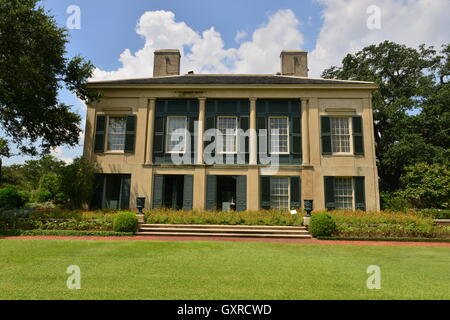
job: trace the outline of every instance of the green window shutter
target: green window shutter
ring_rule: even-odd
[[[97,153],[103,153],[105,148],[104,143],[105,145],[105,137],[106,121],[107,117],[104,115],[97,115],[96,120],[96,131],[95,135],[94,152]]]
[[[260,198],[261,196],[260,202],[261,200],[260,207],[263,209],[270,209],[271,205],[270,185],[270,177],[264,176],[263,175],[260,179]]]
[[[156,118],[155,116],[155,122],[154,126],[155,130],[154,134],[153,153],[158,154],[160,154],[164,152],[164,133],[165,121],[165,117],[161,116],[157,116]]]
[[[290,180],[290,204],[291,208],[301,208],[301,182],[300,177],[291,177]]]
[[[163,203],[164,185],[164,175],[154,175],[153,192],[153,197],[152,206],[154,209],[163,207]]]
[[[247,116],[243,116],[241,117],[240,118],[240,130],[241,128],[244,132],[245,133],[249,128],[249,117]],[[244,140],[245,142],[245,146],[240,146],[240,148],[239,152],[248,154],[249,152],[249,138],[247,137],[246,136]],[[239,142],[239,137],[238,140]]]
[[[217,177],[214,175],[207,175],[206,178],[206,210],[210,210],[211,211],[216,210],[217,204]]]
[[[183,210],[189,211],[193,209],[193,175],[184,175],[184,179],[183,198]]]
[[[355,191],[354,189],[355,199],[355,209],[357,210],[361,210],[365,211],[366,209],[365,194],[365,178],[363,177],[355,177],[354,180],[354,185]]]
[[[102,209],[102,205],[104,185],[105,175],[103,174],[96,174],[94,180],[93,196],[90,203],[90,209],[93,210]]]
[[[329,176],[325,176],[324,179],[325,199],[325,207],[330,211],[335,209],[336,208],[335,201],[334,182],[334,178]]]
[[[247,177],[245,176],[237,176],[236,187],[236,198],[237,196],[236,203],[236,211],[243,211],[247,210]]]
[[[194,131],[195,131],[195,121],[197,121],[198,120],[194,117],[188,117],[187,122],[188,120],[188,128],[190,135],[190,151],[193,156],[194,154],[194,157],[192,159],[196,158],[195,153],[196,155],[197,151],[195,148],[195,143],[197,135],[196,134]]]
[[[332,154],[331,137],[331,124],[330,117],[325,116],[321,116],[321,130],[322,150],[322,154],[327,155],[328,155]]]
[[[364,155],[364,149],[363,134],[362,121],[362,117],[360,116],[353,116],[352,118],[353,136],[354,154],[357,155]]]
[[[257,127],[258,145],[258,153],[260,154],[264,154],[269,153],[268,143],[268,139],[267,134],[268,136],[267,127],[267,118],[264,116],[258,116],[256,120]],[[267,143],[266,152],[263,152],[263,151],[260,145],[259,137],[263,137],[261,136],[265,136],[267,137],[266,139]],[[266,132],[264,133],[260,132],[260,130],[266,130]]]
[[[120,208],[124,210],[131,208],[129,207],[130,197],[131,179],[131,175],[122,175],[121,181],[120,204]]]
[[[216,127],[216,117],[212,114],[207,114],[205,121],[205,131],[211,129],[215,129]],[[205,147],[214,141],[215,141],[215,135],[213,135],[211,139],[207,142],[205,142]],[[215,149],[211,152],[211,156],[215,157],[217,146],[216,144],[216,149]]]
[[[291,134],[291,152],[296,155],[301,155],[302,153],[302,139],[301,135],[302,131],[301,122],[301,117],[299,116],[296,116],[292,117],[292,122],[291,129],[292,127]]]
[[[136,116],[134,115],[129,115],[128,117],[127,115],[126,128],[125,145],[124,152],[127,153],[134,153],[135,149],[135,145],[136,127]]]

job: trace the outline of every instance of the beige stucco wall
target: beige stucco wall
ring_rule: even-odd
[[[86,124],[84,150],[85,157],[97,163],[103,173],[127,173],[132,174],[130,207],[135,208],[135,197],[146,196],[146,208],[151,208],[153,174],[194,174],[194,209],[203,209],[205,205],[206,174],[223,175],[247,175],[247,202],[248,210],[259,210],[259,177],[263,167],[257,165],[237,166],[206,166],[202,164],[186,166],[151,165],[152,122],[155,104],[150,102],[160,98],[275,98],[302,99],[303,108],[307,108],[307,126],[302,126],[309,129],[307,140],[303,139],[303,150],[309,153],[309,164],[281,167],[275,175],[283,176],[300,176],[302,180],[302,199],[314,199],[316,209],[324,209],[323,176],[365,176],[366,207],[370,211],[379,209],[379,197],[373,133],[373,123],[371,103],[371,93],[375,87],[371,85],[341,86],[337,85],[317,86],[308,85],[248,86],[215,86],[201,87],[181,85],[166,86],[154,85],[150,88],[145,86],[123,87],[97,87],[104,93],[101,102],[95,102],[88,106]],[[363,119],[364,146],[365,152],[364,156],[325,156],[321,155],[320,130],[320,115],[361,115]],[[93,146],[96,114],[133,114],[137,117],[135,154],[107,153],[97,154],[93,152]],[[96,88],[94,83],[91,87]]]

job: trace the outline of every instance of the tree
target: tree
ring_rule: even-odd
[[[76,94],[80,99],[87,101],[98,98],[97,94],[88,91],[86,84],[93,71],[93,65],[79,56],[70,59],[66,58],[66,45],[68,41],[68,35],[67,30],[58,27],[54,17],[37,4],[39,0],[0,0],[0,123],[4,137],[0,141],[0,157],[11,157],[9,145],[14,144],[21,153],[30,155],[45,154],[55,147],[62,145],[74,146],[78,144],[80,129],[80,116],[71,111],[71,106],[65,104],[58,100],[58,91],[65,88]]]
[[[73,209],[78,209],[83,207],[87,207],[88,202],[91,200],[94,190],[95,175],[98,171],[95,164],[82,157],[74,159],[73,163],[65,167],[61,179],[61,190],[66,198],[69,206]]]
[[[44,155],[41,159],[37,160],[27,160],[19,169],[29,185],[31,190],[35,190],[39,188],[39,184],[42,177],[47,174],[54,174],[61,175],[66,164],[64,162],[58,159],[51,155]]]
[[[400,188],[400,178],[406,166],[424,161],[428,163],[438,163],[443,162],[448,158],[449,146],[449,102],[448,84],[445,80],[449,77],[450,55],[450,45],[444,45],[440,56],[433,48],[422,45],[417,49],[411,48],[391,42],[386,41],[377,45],[371,45],[354,54],[347,55],[342,61],[342,67],[332,67],[324,71],[322,77],[327,78],[373,81],[379,85],[379,89],[373,94],[374,126],[375,130],[376,152],[382,189],[392,191]],[[419,113],[415,117],[412,113]]]
[[[411,201],[416,207],[423,208],[432,208],[436,207],[441,208],[450,208],[450,171],[446,165],[440,164],[435,164],[429,165],[425,163],[420,163],[407,167],[401,178],[402,186],[402,190],[398,192],[400,196]]]

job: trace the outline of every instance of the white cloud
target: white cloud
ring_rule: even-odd
[[[325,6],[322,13],[323,23],[315,48],[311,54],[310,61],[310,69],[313,76],[319,76],[324,69],[334,65],[339,65],[343,57],[348,53],[353,53],[370,44],[377,44],[383,41],[388,40],[414,47],[423,43],[437,46],[450,41],[450,19],[447,18],[450,11],[450,0],[409,0],[405,1],[379,0],[316,0]],[[367,25],[368,16],[367,9],[370,5],[375,5],[381,8],[381,30],[368,30]]]
[[[118,59],[122,65],[119,69],[112,71],[107,71],[96,69],[94,75],[94,80],[147,77],[152,76],[153,72],[153,56],[154,50],[171,48],[180,50],[182,54],[182,72],[185,73],[189,70],[193,70],[197,73],[274,73],[279,71],[279,55],[282,49],[300,49],[304,39],[298,28],[299,22],[291,10],[287,9],[278,11],[270,16],[267,23],[254,31],[251,40],[241,43],[238,48],[225,49],[223,40],[220,34],[212,27],[200,33],[194,30],[185,23],[176,21],[174,13],[166,11],[152,11],[146,12],[141,16],[135,31],[145,39],[145,46],[133,54],[129,49],[125,49]],[[242,32],[239,39],[243,38]]]
[[[239,31],[236,33],[235,40],[237,43],[241,42],[242,39],[246,37],[247,37],[247,32],[243,31]]]
[[[73,158],[68,157],[64,155],[64,151],[63,148],[59,147],[57,147],[52,150],[51,149],[51,154],[57,158],[58,159],[63,161],[67,164],[71,164],[73,162]]]

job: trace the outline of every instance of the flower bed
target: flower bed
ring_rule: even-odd
[[[225,212],[195,211],[154,210],[145,213],[145,222],[149,224],[201,224],[234,225],[262,225],[285,226],[300,226],[303,222],[303,214],[301,213],[293,215],[288,212],[282,211],[269,211],[247,212]]]

